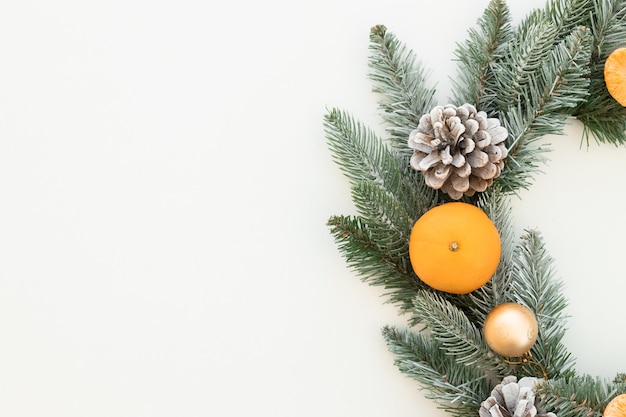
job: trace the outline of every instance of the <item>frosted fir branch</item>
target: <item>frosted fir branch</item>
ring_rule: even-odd
[[[522,98],[518,104],[509,108],[501,117],[503,124],[510,133],[509,145],[509,155],[503,172],[497,181],[502,189],[507,192],[514,192],[520,188],[528,188],[534,174],[538,172],[539,165],[546,161],[543,153],[549,149],[544,146],[535,146],[534,142],[548,134],[561,134],[566,121],[575,107],[587,98],[589,82],[587,75],[592,43],[590,31],[585,28],[579,28],[554,47],[550,54],[550,59],[545,62],[535,79],[530,80],[526,96]]]
[[[410,132],[417,127],[421,115],[435,106],[435,97],[436,89],[428,83],[428,78],[423,64],[417,61],[415,54],[410,50],[381,24],[372,28],[370,32],[370,50],[372,54],[369,59],[370,72],[369,77],[373,82],[373,91],[380,94],[378,103],[380,108],[383,112],[382,116],[387,125],[391,145],[403,152],[409,152],[406,145]]]
[[[513,264],[514,252],[517,245],[515,231],[513,226],[512,211],[508,197],[498,190],[497,186],[481,194],[475,204],[482,209],[495,224],[500,236],[502,254],[500,262],[492,278],[482,287],[465,296],[468,300],[468,304],[472,310],[472,314],[481,326],[484,322],[485,318],[494,307],[506,301],[507,294],[510,288],[512,277],[511,269]]]
[[[560,417],[578,417],[583,416],[600,417],[608,404],[615,396],[626,393],[626,383],[617,381],[610,381],[606,379],[584,375],[579,376],[570,374],[562,377],[543,382],[535,387],[535,394],[544,408],[553,412]]]
[[[383,236],[388,232],[386,228],[377,228],[370,225],[362,218],[350,216],[334,216],[329,219],[327,224],[338,246],[340,252],[346,260],[348,267],[356,272],[362,281],[372,286],[383,287],[386,291],[384,295],[386,301],[399,307],[402,313],[414,314],[413,309],[413,300],[418,290],[426,288],[424,284],[412,271],[408,257],[398,255],[397,251],[384,245],[385,240]]]
[[[439,343],[423,334],[388,326],[383,329],[383,334],[389,349],[395,356],[394,362],[401,372],[419,382],[422,389],[428,392],[427,397],[437,402],[444,409],[453,415],[464,417],[468,415],[476,414],[481,402],[488,396],[490,388],[487,379],[481,368],[463,365],[457,362],[443,351]]]
[[[494,100],[499,112],[506,112],[510,107],[520,103],[526,103],[522,100],[532,94],[538,94],[531,89],[538,87],[533,82],[548,60],[558,34],[556,26],[543,18],[541,14],[537,14],[538,18],[534,19],[523,30],[519,29],[514,38],[508,43],[506,53],[499,61],[493,64],[494,83],[491,87]]]
[[[390,195],[405,212],[407,217],[414,220],[423,214],[436,200],[436,193],[432,190],[427,189],[422,179],[417,177],[416,172],[410,172],[407,157],[391,150],[381,138],[363,124],[346,112],[336,109],[331,109],[324,119],[324,125],[327,142],[332,153],[333,158],[343,172],[353,185],[367,181]]]
[[[626,39],[626,0],[596,0],[591,2],[593,7],[589,25],[592,31],[594,38],[594,45],[592,58],[594,63],[598,66],[596,69],[603,66],[603,62],[610,53],[615,49],[624,46],[624,39]]]
[[[544,10],[546,18],[558,27],[558,40],[563,39],[578,27],[582,26],[589,27],[589,22],[593,13],[596,0],[592,1],[586,0],[549,0],[546,4]]]
[[[359,213],[369,224],[374,225],[376,229],[382,231],[376,237],[379,247],[385,248],[389,253],[393,253],[400,257],[408,257],[408,244],[411,230],[415,220],[405,209],[404,204],[377,184],[366,181],[361,181],[353,185],[352,190],[352,198]]]
[[[354,183],[365,180],[373,182],[390,188],[398,182],[398,177],[401,170],[396,159],[375,132],[364,125],[346,112],[338,109],[332,109],[324,116],[324,123],[325,133],[328,145],[333,154],[333,158],[350,181]]]
[[[533,360],[540,364],[549,377],[555,378],[572,370],[574,362],[570,353],[562,342],[566,329],[566,321],[565,310],[569,304],[562,292],[563,282],[556,277],[553,259],[548,255],[543,239],[538,231],[527,231],[516,251],[512,271],[513,277],[511,289],[508,295],[510,300],[524,305],[534,312],[538,322],[539,329],[538,338],[531,351]]]
[[[604,80],[604,62],[611,52],[618,48],[623,47],[626,36],[626,0],[597,0],[593,2],[594,7],[590,24],[594,42],[590,67],[590,98],[576,109],[575,115],[583,124],[584,128],[583,137],[588,145],[591,138],[600,143],[609,143],[617,145],[626,143],[626,109],[611,97],[606,88]]]
[[[504,0],[491,0],[477,24],[476,28],[471,28],[468,33],[468,39],[463,43],[458,44],[455,52],[459,65],[456,76],[452,81],[454,88],[454,99],[457,104],[472,103],[478,108],[491,114],[496,110],[490,104],[495,96],[494,94],[489,95],[485,92],[494,89],[487,86],[492,82],[493,75],[491,65],[500,58],[498,53],[501,46],[509,40],[512,34],[510,23],[510,14],[508,6]]]
[[[484,341],[480,331],[469,319],[463,311],[441,295],[431,291],[419,291],[415,299],[414,306],[417,314],[436,340],[440,343],[443,350],[448,354],[453,356],[457,362],[470,366],[479,366],[486,372],[495,373],[500,379],[511,372],[511,366],[490,350]]]

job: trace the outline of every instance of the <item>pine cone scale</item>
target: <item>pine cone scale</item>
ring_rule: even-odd
[[[509,376],[504,378],[502,382],[494,387],[489,398],[483,401],[479,410],[479,417],[557,417],[554,413],[550,412],[546,413],[539,411],[539,405],[536,400],[533,388],[539,381],[537,378],[525,377],[518,382],[516,376]]]

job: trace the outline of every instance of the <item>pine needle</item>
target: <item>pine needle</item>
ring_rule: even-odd
[[[390,136],[390,144],[404,152],[410,152],[406,145],[410,132],[417,127],[421,115],[435,106],[434,97],[436,89],[428,84],[428,80],[424,66],[416,58],[414,53],[409,49],[381,24],[372,28],[370,34],[370,50],[372,54],[369,59],[370,72],[369,77],[373,82],[373,91],[379,94],[379,107],[383,111],[382,116],[384,120],[388,124],[387,131]]]
[[[495,97],[494,88],[490,86],[493,81],[493,71],[492,66],[500,57],[499,53],[500,49],[511,37],[513,32],[510,26],[510,14],[508,6],[504,0],[491,0],[481,17],[478,21],[475,28],[470,29],[466,43],[459,43],[455,52],[459,65],[456,78],[452,80],[454,87],[454,99],[457,104],[472,103],[478,108],[490,114],[494,113],[494,109],[491,103]]]
[[[438,342],[422,334],[387,326],[383,330],[383,335],[388,345],[389,349],[395,356],[395,364],[402,373],[418,381],[423,389],[428,392],[427,397],[434,400],[444,409],[453,415],[463,417],[476,414],[481,402],[487,397],[490,389],[486,376],[479,368],[467,366],[456,361],[451,357],[443,352]]]
[[[542,405],[560,417],[600,417],[608,404],[615,396],[626,393],[626,383],[617,379],[613,381],[586,375],[578,376],[569,374],[560,378],[550,380],[538,385],[535,391]]]
[[[516,251],[512,271],[513,276],[511,288],[508,294],[509,301],[513,301],[524,305],[534,312],[538,322],[539,330],[537,341],[531,350],[533,359],[540,364],[549,377],[554,378],[571,371],[573,364],[572,356],[562,342],[566,329],[565,323],[566,317],[564,313],[568,303],[562,291],[563,284],[555,275],[553,260],[548,254],[543,240],[538,231],[527,231]]]

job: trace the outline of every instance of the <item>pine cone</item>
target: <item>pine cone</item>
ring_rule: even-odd
[[[456,201],[464,195],[471,196],[476,192],[483,192],[500,174],[504,165],[503,160],[509,155],[504,143],[509,133],[496,118],[488,118],[485,112],[478,112],[475,107],[469,104],[458,107],[452,105],[438,106],[422,116],[417,128],[410,133],[408,144],[414,151],[410,163],[414,169],[423,173],[427,185],[435,189],[440,189]]]
[[[508,376],[491,391],[491,396],[482,403],[479,412],[479,417],[557,417],[553,412],[547,413],[543,410],[539,408],[533,391],[534,386],[538,380],[537,378],[527,377],[521,378],[518,383],[516,376]]]

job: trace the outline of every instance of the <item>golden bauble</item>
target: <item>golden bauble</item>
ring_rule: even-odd
[[[533,313],[523,305],[515,303],[504,303],[494,308],[486,317],[483,330],[485,340],[489,347],[495,352],[503,356],[510,357],[521,357],[528,353],[536,341],[538,333],[538,323]]]

